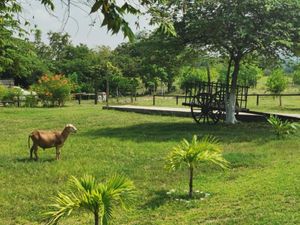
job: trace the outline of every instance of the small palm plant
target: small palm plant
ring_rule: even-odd
[[[284,121],[277,117],[278,116],[271,115],[268,120],[269,124],[271,125],[277,136],[278,137],[284,137],[284,136],[292,134],[296,132],[297,128],[297,127],[295,124],[288,121]]]
[[[173,149],[170,153],[167,158],[167,162],[166,163],[168,168],[175,171],[183,166],[187,166],[189,171],[189,197],[192,198],[193,194],[193,182],[194,170],[197,166],[199,164],[203,162],[210,162],[219,166],[224,169],[228,168],[229,162],[223,158],[222,153],[221,155],[222,150],[220,145],[214,137],[208,136],[205,137],[200,140],[198,140],[196,135],[194,135],[190,144],[186,139],[182,140],[180,144],[173,148]]]
[[[56,224],[62,217],[70,215],[74,210],[84,209],[93,213],[94,217],[95,225],[103,225],[107,225],[112,216],[113,211],[117,205],[121,205],[123,208],[127,209],[132,202],[135,190],[133,183],[123,176],[114,176],[105,183],[97,183],[94,177],[87,175],[80,179],[73,177],[70,180],[70,188],[69,192],[63,193],[59,193],[57,197],[55,197],[55,203],[50,206],[52,210],[44,214],[48,220],[47,225]]]

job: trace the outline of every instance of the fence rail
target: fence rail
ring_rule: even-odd
[[[279,97],[279,102],[281,107],[282,105],[282,97],[288,97],[286,96],[293,97],[300,96],[300,93],[292,94],[293,93],[276,94],[267,94],[263,93],[261,94],[251,93],[253,94],[248,94],[248,97],[255,97],[256,95],[256,106],[259,106],[260,98],[261,97]],[[157,104],[156,103],[156,97],[171,97],[175,98],[176,102],[176,105],[180,104],[179,103],[179,99],[181,98],[192,97],[194,96],[177,95],[153,95],[153,105]]]

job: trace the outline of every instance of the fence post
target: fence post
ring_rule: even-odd
[[[78,97],[78,102],[80,106],[81,103],[81,94],[79,92]]]
[[[155,105],[155,95],[153,95],[153,105]]]
[[[176,105],[178,105],[178,98],[180,97],[176,96]]]
[[[20,107],[20,96],[18,94],[17,99],[17,106]]]
[[[259,95],[257,95],[256,104],[257,107],[259,104]]]

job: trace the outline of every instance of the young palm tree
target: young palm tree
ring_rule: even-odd
[[[51,205],[52,210],[44,214],[50,220],[45,224],[56,224],[62,217],[70,215],[74,210],[83,209],[90,211],[94,214],[95,225],[103,225],[107,225],[109,220],[112,218],[112,214],[116,205],[120,205],[127,210],[129,204],[131,204],[134,196],[135,189],[133,183],[129,180],[122,176],[114,176],[105,183],[96,183],[95,178],[87,175],[80,179],[72,177],[70,181],[70,189],[68,193],[59,193],[55,199],[55,203]]]
[[[173,149],[170,153],[167,158],[167,168],[175,171],[183,166],[187,166],[189,170],[189,197],[192,198],[193,194],[193,182],[194,170],[199,163],[204,162],[210,162],[219,166],[224,169],[228,167],[229,162],[224,159],[221,153],[222,151],[221,146],[215,138],[209,136],[202,138],[199,142],[196,135],[194,135],[190,144],[186,139],[183,139],[179,145],[173,148]]]

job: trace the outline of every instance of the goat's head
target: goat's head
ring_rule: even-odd
[[[67,129],[69,133],[76,133],[77,132],[77,128],[73,125],[71,124],[67,124],[65,127],[65,129]]]

